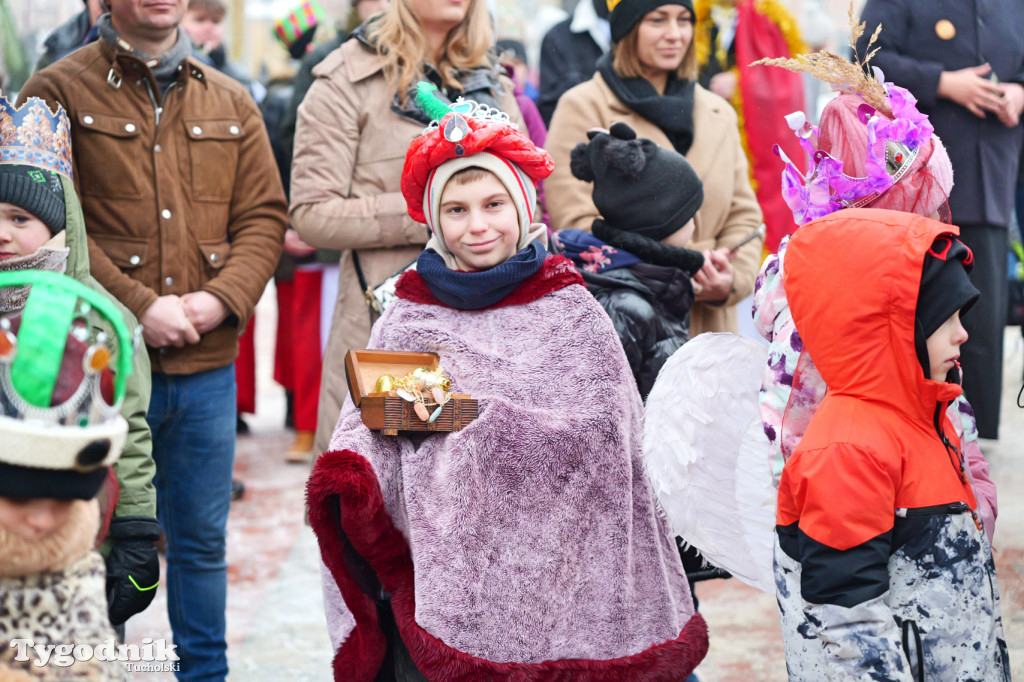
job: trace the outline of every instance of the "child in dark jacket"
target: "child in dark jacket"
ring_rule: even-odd
[[[573,229],[554,233],[557,243],[579,268],[588,289],[611,317],[624,349],[642,399],[646,399],[663,364],[689,337],[689,311],[694,301],[694,288],[690,278],[704,265],[701,253],[684,248],[694,233],[694,218],[703,200],[703,184],[683,155],[663,148],[646,139],[637,139],[634,131],[624,123],[616,123],[609,132],[591,133],[589,143],[580,143],[572,152],[571,159],[573,176],[594,183],[593,199],[602,216],[594,221],[591,232]]]
[[[792,680],[855,679],[954,681],[1010,679],[991,550],[982,527],[959,441],[945,407],[961,393],[957,360],[966,335],[958,319],[979,296],[966,275],[973,257],[957,238],[958,228],[915,214],[876,209],[846,209],[806,224],[791,238],[786,255],[785,283],[792,318],[829,389],[782,473],[778,497],[775,570],[789,673]]]

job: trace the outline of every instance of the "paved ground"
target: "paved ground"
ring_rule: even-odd
[[[258,308],[257,344],[259,395],[257,415],[248,417],[253,434],[239,438],[235,474],[247,484],[246,496],[232,506],[229,522],[230,579],[228,625],[231,682],[329,682],[331,650],[322,616],[317,545],[309,529],[303,523],[303,487],[309,468],[284,462],[283,454],[292,438],[283,428],[284,396],[270,378],[274,323],[271,291]],[[995,538],[998,577],[1003,600],[1003,613],[1014,676],[1024,679],[1024,466],[1024,411],[1015,405],[1024,359],[1022,336],[1008,333],[1001,440],[982,444],[999,489],[999,517]],[[773,682],[787,679],[774,597],[732,580],[700,584],[698,591],[702,613],[710,625],[711,649],[698,671],[702,682]],[[128,641],[139,643],[143,637],[171,639],[162,589],[152,607],[129,623]],[[137,673],[131,679],[140,682],[168,682],[174,677],[163,673]]]

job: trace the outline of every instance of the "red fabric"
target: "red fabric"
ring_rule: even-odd
[[[293,394],[293,413],[295,430],[315,431],[316,427],[321,378],[322,358],[320,337],[322,269],[297,269],[291,281],[278,283],[278,312],[277,345],[275,351],[275,380]]]
[[[467,117],[462,117],[467,123],[471,132],[457,144],[447,141],[442,134],[445,126],[456,114],[448,114],[441,121],[438,128],[415,139],[409,146],[402,174],[401,189],[406,200],[410,217],[418,223],[427,223],[423,209],[424,191],[431,171],[447,161],[460,157],[470,156],[483,151],[489,151],[514,163],[536,183],[550,175],[554,167],[554,162],[548,153],[534,145],[526,134],[510,125],[493,122],[483,122]]]
[[[751,63],[763,58],[783,58],[792,56],[780,28],[767,17],[756,12],[754,0],[744,0],[739,4],[735,47],[747,145],[753,160],[752,176],[757,183],[757,198],[763,212],[767,231],[766,248],[775,253],[782,238],[796,230],[792,212],[783,199],[780,179],[781,165],[772,150],[774,144],[778,144],[802,173],[806,172],[807,162],[806,155],[783,118],[787,115],[805,108],[801,75],[781,68],[749,67]]]
[[[238,340],[239,351],[235,363],[237,394],[237,405],[238,413],[255,413],[256,389],[256,378],[254,341],[256,318],[255,313],[250,320],[245,330]]]
[[[327,452],[318,459],[306,488],[310,523],[318,537],[323,558],[356,620],[356,627],[337,652],[333,664],[336,682],[369,682],[374,679],[383,658],[383,634],[378,630],[374,603],[360,591],[349,574],[342,555],[347,542],[373,567],[391,597],[397,625],[416,665],[427,678],[449,682],[531,682],[562,681],[679,680],[693,670],[707,649],[707,626],[699,613],[694,615],[675,640],[664,642],[636,655],[610,660],[561,660],[530,664],[492,662],[455,650],[419,627],[415,620],[414,573],[408,546],[384,507],[381,490],[372,466],[365,458],[350,450]]]
[[[113,465],[108,470],[108,474],[97,496],[100,510],[101,522],[97,535],[94,548],[98,550],[105,540],[119,500],[120,486]]]
[[[292,403],[296,431],[316,431],[316,412],[319,405],[319,385],[321,381],[322,358],[319,326],[321,322],[321,287],[324,280],[324,270],[295,270],[292,280],[293,292],[292,331],[288,349],[292,368],[291,373],[294,378]]]
[[[294,318],[295,312],[294,289],[293,280],[275,281],[278,316],[275,340],[275,351],[273,379],[288,392],[294,392],[295,386],[294,372],[295,367],[290,358],[291,343],[294,332]]]
[[[497,303],[481,310],[495,309],[511,305],[521,305],[538,299],[547,294],[573,284],[583,285],[583,279],[571,261],[564,257],[552,255],[545,259],[541,269],[525,280],[507,296]],[[414,269],[404,273],[399,279],[396,285],[396,296],[415,303],[444,306],[432,293],[423,279]]]
[[[309,523],[319,538],[322,559],[334,578],[347,607],[355,619],[355,627],[336,652],[332,665],[335,680],[339,682],[373,682],[386,652],[386,638],[379,628],[374,600],[364,594],[349,573],[344,560],[345,547],[349,544],[349,534],[354,532],[359,541],[366,544],[358,548],[361,555],[377,565],[387,565],[401,559],[411,564],[407,548],[396,543],[395,536],[400,534],[390,524],[372,468],[365,459],[349,451],[327,453],[318,458],[306,488]],[[340,498],[346,500],[343,511],[339,502]]]
[[[795,234],[786,250],[784,284],[795,326],[829,389],[798,447],[785,466],[779,488],[777,520],[783,526],[799,521],[800,529],[819,542],[844,551],[893,528],[893,509],[927,507],[961,501],[976,509],[974,493],[954,457],[941,442],[934,422],[937,405],[953,400],[962,392],[958,385],[926,379],[916,353],[914,336],[916,307],[924,256],[939,235],[958,232],[958,228],[910,213],[876,209],[845,209],[808,223]],[[941,426],[945,438],[958,450],[960,443],[943,408]]]

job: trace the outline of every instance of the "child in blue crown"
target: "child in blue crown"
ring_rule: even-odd
[[[138,327],[135,318],[90,275],[84,220],[72,179],[72,164],[69,120],[61,107],[53,113],[42,100],[33,97],[18,108],[0,94],[0,273],[33,270],[66,274],[99,294],[116,306],[131,328]],[[118,496],[107,500],[113,511],[107,536],[107,580],[110,620],[116,626],[147,607],[153,598],[159,578],[159,562],[153,542],[160,536],[156,514],[151,435],[145,419],[150,393],[148,357],[143,353],[133,355],[134,370],[127,382],[121,413],[129,425],[123,456],[115,467]],[[10,289],[0,292],[0,316],[19,313],[24,305],[24,290]],[[103,331],[111,335],[110,323],[100,321]]]

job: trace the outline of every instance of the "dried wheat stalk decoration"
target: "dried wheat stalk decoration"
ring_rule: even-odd
[[[768,58],[759,60],[750,65],[768,65],[775,66],[799,73],[809,73],[839,91],[858,95],[876,109],[885,113],[891,113],[887,94],[879,81],[870,74],[869,63],[879,48],[872,49],[882,29],[881,24],[876,28],[867,45],[866,56],[862,62],[857,52],[856,45],[859,38],[864,34],[866,23],[856,23],[852,0],[849,9],[849,19],[851,27],[849,44],[853,51],[855,61],[851,62],[831,52],[824,50],[805,55],[798,55],[793,58]]]

